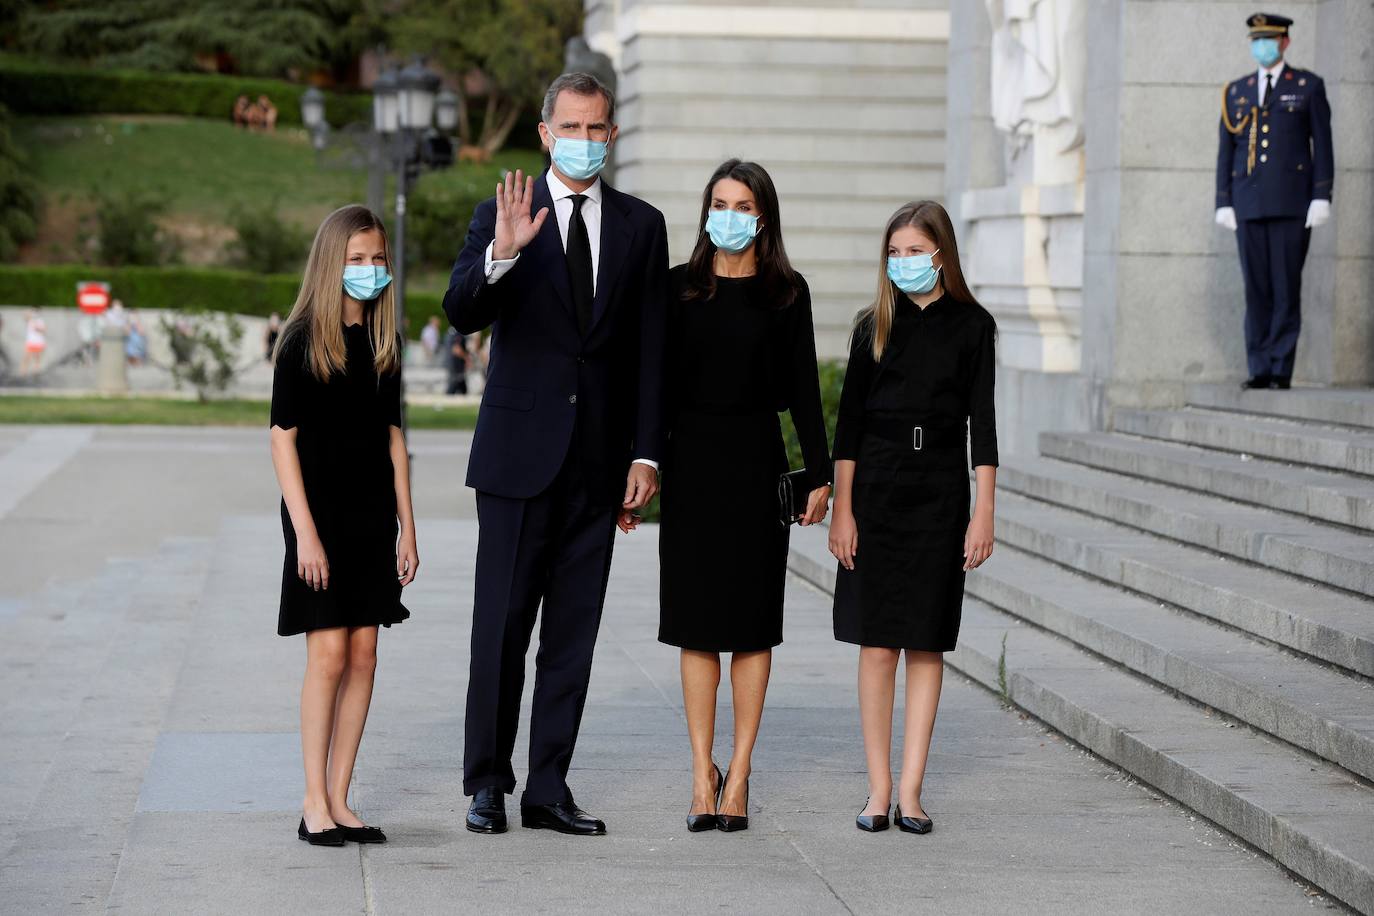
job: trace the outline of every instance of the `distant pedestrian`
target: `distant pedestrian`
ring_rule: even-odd
[[[441,325],[439,316],[431,316],[421,333],[421,342],[426,358],[426,363],[431,366],[436,364],[440,356],[439,350],[441,343]]]
[[[257,122],[265,132],[274,132],[279,111],[265,94],[259,96],[256,104],[257,112]]]
[[[234,104],[232,111],[232,119],[235,126],[244,129],[250,128],[252,103],[246,94],[240,94]]]
[[[465,336],[459,333],[456,329],[450,328],[444,338],[444,354],[446,373],[446,382],[445,393],[449,395],[468,394],[467,375],[470,359]]]
[[[327,216],[312,243],[299,296],[283,327],[276,351],[270,425],[273,463],[282,492],[281,515],[286,546],[278,626],[279,635],[306,634],[307,662],[301,698],[301,733],[306,789],[298,836],[314,845],[386,842],[382,830],[366,826],[348,806],[348,792],[372,694],[379,624],[388,627],[411,616],[401,602],[402,588],[414,580],[418,564],[406,442],[402,431],[400,381],[403,342],[397,332],[388,243],[381,220],[366,208],[352,204]]]
[[[36,374],[41,368],[44,354],[47,345],[46,336],[46,325],[35,310],[30,309],[26,313],[25,348],[20,370],[20,376]]]
[[[128,333],[125,344],[125,351],[128,364],[132,366],[141,366],[147,359],[147,339],[140,320],[130,311],[128,318]]]
[[[264,336],[265,350],[265,357],[268,362],[272,361],[277,342],[280,336],[281,320],[279,313],[273,312],[269,316]]]

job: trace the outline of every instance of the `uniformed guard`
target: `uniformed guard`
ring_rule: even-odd
[[[1263,13],[1247,18],[1252,53],[1260,68],[1223,87],[1216,176],[1216,223],[1236,232],[1246,296],[1245,331],[1249,376],[1243,387],[1287,389],[1290,384],[1300,326],[1301,273],[1312,228],[1328,221],[1334,171],[1329,107],[1323,80],[1314,73],[1288,65],[1284,59],[1292,19]]]

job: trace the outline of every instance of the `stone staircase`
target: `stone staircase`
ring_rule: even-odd
[[[1111,433],[1045,433],[1038,458],[1007,463],[998,473],[998,552],[968,580],[960,646],[946,661],[1092,751],[1180,801],[1357,910],[1374,913],[1374,534],[1374,391],[1309,390],[1249,393],[1199,386],[1180,411],[1117,410]],[[835,564],[825,547],[824,528],[793,530],[792,568],[822,588],[832,589]]]

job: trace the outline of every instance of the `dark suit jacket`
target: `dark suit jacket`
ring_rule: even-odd
[[[1219,129],[1219,148],[1216,170],[1216,207],[1233,206],[1237,219],[1305,218],[1311,199],[1331,199],[1334,171],[1330,111],[1323,80],[1311,72],[1286,65],[1265,104],[1260,108],[1258,76],[1253,72],[1228,84],[1222,98],[1226,107]],[[1249,158],[1250,122],[1234,135],[1227,129],[1226,120],[1234,127],[1247,117],[1256,119],[1253,169],[1247,169]]]
[[[477,205],[442,305],[453,326],[466,335],[493,326],[488,371],[469,462],[467,485],[485,493],[521,499],[537,496],[553,482],[574,443],[574,424],[577,420],[576,443],[593,496],[620,504],[630,463],[635,458],[661,459],[664,447],[662,396],[668,238],[662,213],[646,203],[603,184],[599,262],[592,324],[585,338],[579,333],[563,246],[546,179],[542,175],[535,181],[532,215],[545,206],[551,209],[537,237],[522,251],[516,264],[496,283],[485,282],[485,252],[495,233],[495,197]]]

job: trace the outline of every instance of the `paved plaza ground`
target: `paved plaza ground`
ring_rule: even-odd
[[[859,833],[852,822],[866,795],[854,686],[855,650],[831,639],[829,599],[799,580],[789,581],[785,644],[778,651],[752,782],[752,828],[741,834],[687,834],[688,757],[675,650],[657,643],[657,535],[652,525],[620,538],[581,740],[570,779],[580,804],[609,822],[607,838],[571,838],[514,828],[502,837],[473,836],[462,829],[461,743],[476,527],[471,493],[462,486],[469,437],[460,433],[416,433],[412,438],[421,571],[405,598],[413,619],[382,633],[377,693],[357,769],[355,807],[392,839],[383,847],[312,848],[294,838],[301,791],[296,719],[305,644],[274,635],[282,544],[265,430],[0,426],[0,913],[11,913],[771,913],[1295,913],[1335,906],[1261,856],[950,671],[946,680],[924,801],[937,826],[932,836]],[[721,717],[718,759],[729,759],[728,702]],[[722,563],[729,557],[728,514],[722,513]],[[524,734],[517,743],[517,776],[523,765]]]

